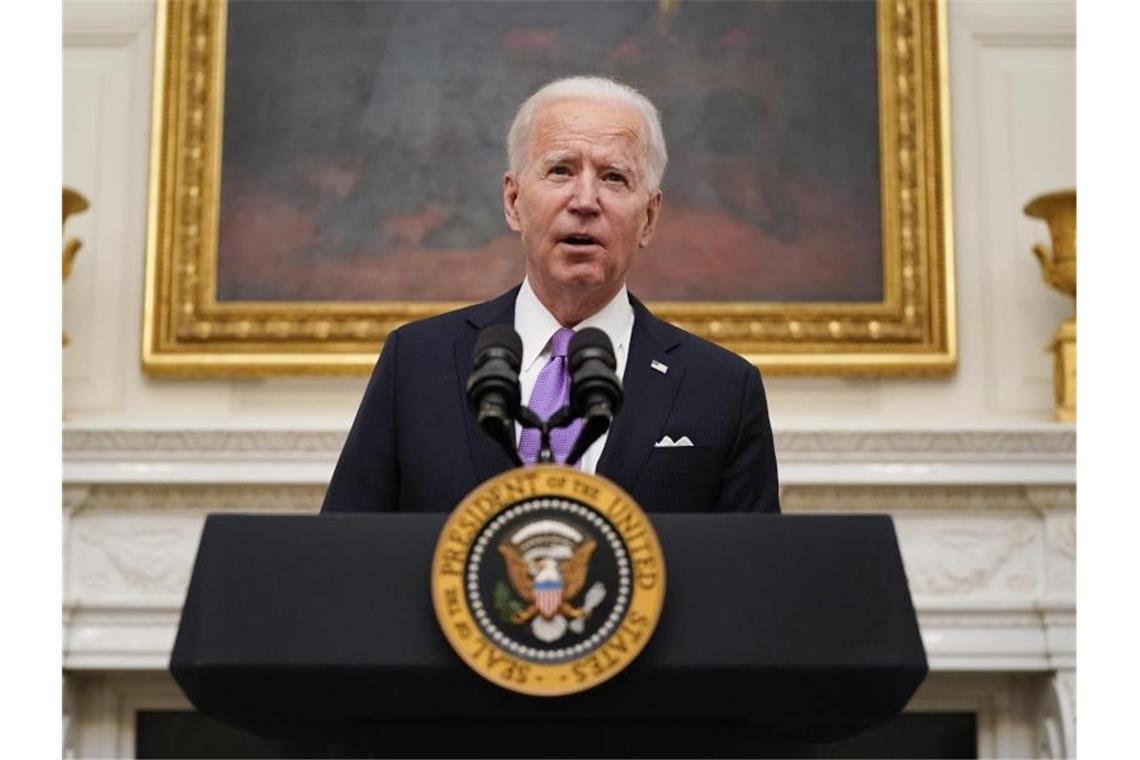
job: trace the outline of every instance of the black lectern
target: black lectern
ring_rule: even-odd
[[[445,514],[443,515],[210,516],[206,522],[171,662],[173,675],[197,710],[236,726],[306,746],[309,753],[416,756],[794,756],[796,745],[840,739],[897,715],[923,680],[927,665],[891,519],[883,516],[652,515],[667,561],[667,597],[659,627],[642,655],[624,673],[588,692],[564,697],[528,697],[494,687],[466,668],[445,641],[432,610],[429,591],[430,558]]]

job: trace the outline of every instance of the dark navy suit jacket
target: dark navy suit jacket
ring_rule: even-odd
[[[737,355],[653,317],[639,301],[631,296],[635,319],[623,380],[624,406],[615,417],[596,472],[623,487],[645,509],[652,512],[779,511],[776,461],[764,390],[759,372]],[[388,336],[327,490],[322,511],[451,511],[479,482],[513,467],[512,462],[479,427],[465,400],[465,382],[471,370],[474,344],[479,330],[491,323],[513,324],[517,287],[497,299],[401,327]],[[654,447],[663,436],[690,438],[692,447]],[[650,367],[654,359],[669,368],[664,374]]]

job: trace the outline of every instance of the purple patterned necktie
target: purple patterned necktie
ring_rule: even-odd
[[[570,378],[567,363],[567,349],[575,330],[568,328],[560,328],[551,338],[551,358],[539,375],[528,403],[529,408],[544,421],[569,402]],[[583,426],[583,420],[579,418],[566,428],[551,431],[551,449],[556,462],[563,464]],[[522,431],[518,446],[520,457],[526,465],[536,463],[540,447],[540,434],[538,430],[529,428]]]

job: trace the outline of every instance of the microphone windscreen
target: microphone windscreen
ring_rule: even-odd
[[[567,353],[572,365],[575,355],[586,349],[596,349],[588,354],[596,358],[601,358],[611,369],[617,366],[611,339],[601,328],[587,327],[575,333],[569,344]]]
[[[503,349],[512,354],[513,364],[516,369],[521,365],[522,347],[521,338],[511,325],[501,324],[491,324],[484,328],[478,335],[473,352],[473,360],[477,362],[480,355],[485,351],[492,348]]]

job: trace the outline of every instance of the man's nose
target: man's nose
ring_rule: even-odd
[[[574,184],[573,192],[568,209],[573,213],[584,215],[593,215],[600,212],[597,177],[588,172],[584,172],[578,175]]]

